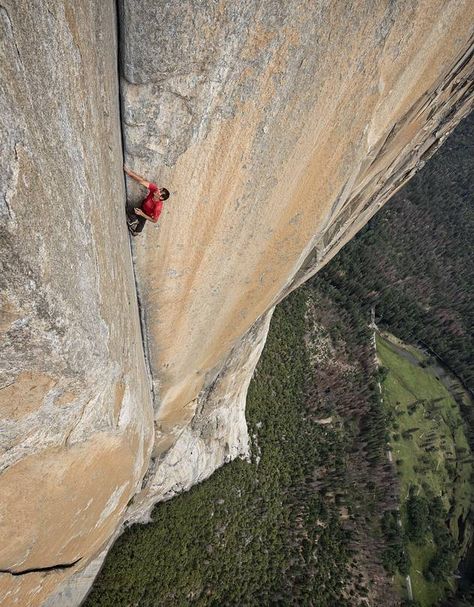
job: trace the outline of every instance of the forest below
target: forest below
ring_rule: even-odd
[[[399,604],[387,571],[382,567],[383,552],[391,547],[391,540],[381,533],[383,511],[395,509],[398,498],[397,480],[385,454],[386,425],[377,388],[377,376],[371,333],[365,317],[336,306],[323,286],[312,282],[292,294],[275,312],[265,349],[249,389],[247,414],[252,446],[252,462],[237,460],[219,470],[208,480],[185,493],[154,508],[152,524],[131,526],[116,542],[85,604],[89,606],[256,605],[311,605],[353,607],[370,603],[394,606]]]
[[[318,276],[323,281],[327,281],[336,288],[342,298],[351,300],[350,305],[365,307],[376,305],[376,322],[405,341],[425,344],[451,368],[469,390],[474,394],[474,367],[473,363],[474,341],[474,240],[473,236],[474,220],[473,190],[474,174],[474,114],[470,114],[457,128],[447,141],[421,171],[400,191],[388,203],[336,257]]]
[[[474,114],[471,114],[454,132],[445,144],[430,161],[369,223],[316,278],[332,288],[335,300],[347,310],[358,309],[367,315],[374,309],[376,325],[409,343],[420,346],[430,355],[432,364],[441,363],[457,377],[471,397],[468,401],[459,394],[455,398],[464,418],[464,428],[469,444],[463,457],[472,459],[474,447],[474,411],[471,404],[474,391],[474,267],[472,262],[474,249],[474,209],[472,204],[474,184]],[[428,571],[425,575],[436,583],[453,577],[456,549],[446,534],[450,521],[442,507],[437,522],[433,522],[433,536],[440,541],[440,560],[435,567],[436,577]],[[457,592],[448,592],[446,605],[473,605],[472,575]],[[440,486],[436,495],[428,496],[430,505],[447,491],[447,486]],[[413,497],[412,502],[426,507],[421,498]],[[455,478],[459,485],[462,480],[455,472],[450,482]],[[472,503],[468,521],[474,522]],[[393,410],[387,412],[392,420],[387,429],[393,424]],[[401,404],[394,397],[392,405]],[[449,511],[456,511],[453,501]],[[439,469],[438,484],[442,478]],[[429,452],[422,457],[429,459]]]
[[[375,359],[371,311],[375,305],[377,324],[406,341],[427,347],[448,365],[472,392],[474,385],[472,362],[474,273],[472,260],[474,217],[472,205],[474,118],[467,118],[421,172],[311,281],[292,294],[276,309],[265,348],[248,392],[247,417],[252,444],[252,462],[238,460],[221,468],[207,481],[154,509],[152,524],[131,526],[115,543],[85,603],[86,607],[198,605],[202,606],[301,605],[321,607],[394,606],[403,604],[393,580],[394,574],[405,575],[409,569],[405,541],[393,520],[399,504],[400,486],[394,466],[387,461],[387,448],[393,416],[382,401],[378,383],[384,379]],[[469,606],[473,592],[468,587],[447,599],[449,605]],[[474,415],[464,407],[463,414],[469,425],[472,450]]]

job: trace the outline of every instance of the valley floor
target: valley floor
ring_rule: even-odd
[[[454,572],[472,537],[472,527],[469,516],[474,491],[472,486],[473,462],[458,401],[462,393],[462,387],[421,350],[403,343],[390,334],[377,335],[377,355],[387,374],[382,384],[384,403],[391,415],[390,430],[391,450],[400,481],[400,499],[403,528],[408,540],[406,547],[411,565],[409,569],[414,597],[422,607],[434,606],[454,585]],[[412,529],[416,519],[417,529]]]
[[[320,607],[394,606],[400,603],[381,561],[386,542],[379,527],[383,510],[396,507],[398,491],[394,471],[385,458],[385,428],[377,395],[370,335],[365,320],[346,313],[323,292],[323,285],[316,282],[293,293],[274,313],[267,344],[249,389],[247,414],[252,446],[252,462],[238,460],[220,469],[208,480],[155,509],[152,524],[132,526],[117,540],[85,603],[86,607],[136,607],[188,605],[211,606],[313,605]]]

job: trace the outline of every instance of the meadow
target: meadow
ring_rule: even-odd
[[[377,335],[377,354],[381,364],[387,371],[382,385],[384,402],[391,417],[390,447],[400,481],[400,499],[403,529],[406,539],[414,598],[424,607],[435,604],[453,585],[453,574],[466,546],[469,509],[474,496],[471,481],[473,471],[472,458],[459,405],[430,366],[430,360],[418,349],[401,343],[393,338]]]

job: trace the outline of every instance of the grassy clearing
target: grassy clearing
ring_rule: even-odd
[[[428,505],[439,496],[446,514],[448,528],[453,540],[459,545],[459,534],[458,521],[465,519],[469,511],[472,495],[470,480],[472,469],[468,444],[459,408],[449,392],[430,369],[422,368],[419,363],[424,363],[422,353],[412,348],[403,348],[377,335],[377,352],[382,366],[389,370],[383,384],[383,396],[389,411],[393,412],[391,439],[392,452],[400,477],[402,519],[406,528],[407,521],[406,505],[411,487],[415,487],[416,495],[426,499]],[[414,595],[423,607],[428,607],[443,597],[451,579],[427,579],[426,572],[430,562],[439,550],[431,530],[427,529],[425,538],[417,542],[409,541],[408,548],[411,564],[410,571]],[[458,545],[458,557],[463,546]]]

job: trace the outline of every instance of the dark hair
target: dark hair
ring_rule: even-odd
[[[163,201],[168,199],[170,195],[170,192],[165,188],[160,188],[160,197]]]

